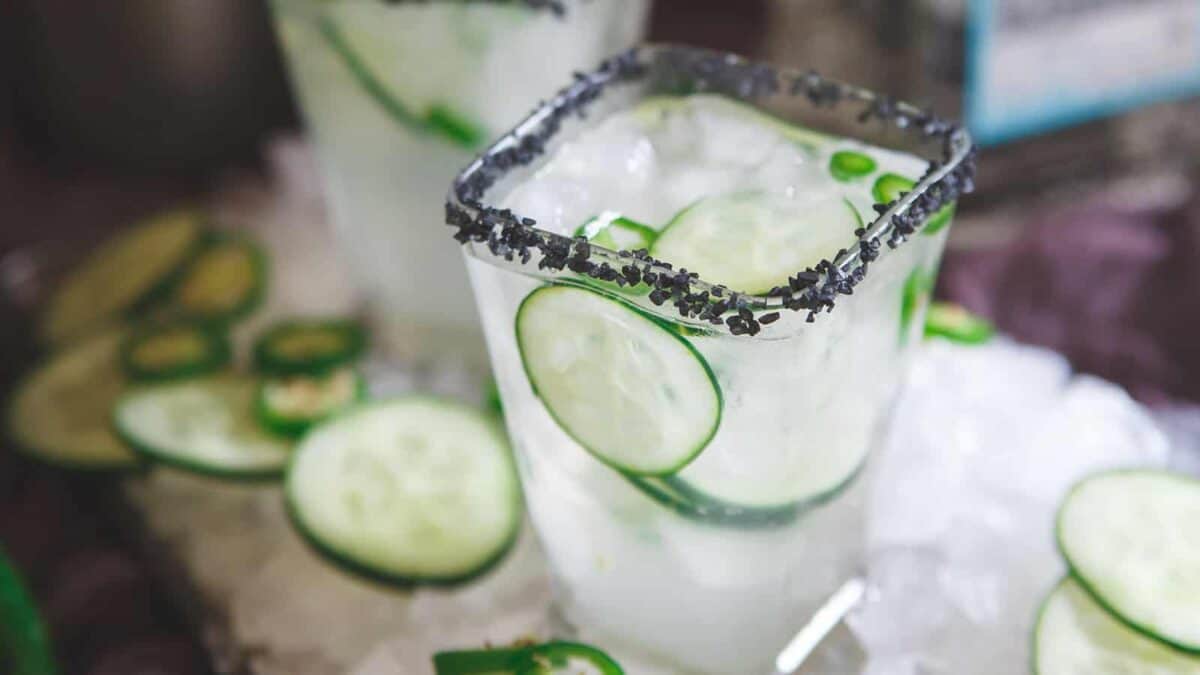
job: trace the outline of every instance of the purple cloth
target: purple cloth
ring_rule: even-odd
[[[1087,206],[1045,215],[1028,224],[1014,242],[989,249],[947,254],[939,285],[939,294],[991,319],[1005,332],[1021,341],[1048,347],[1066,354],[1076,368],[1124,384],[1135,397],[1149,404],[1163,404],[1179,398],[1200,400],[1200,273],[1196,263],[1200,255],[1197,216],[1200,202],[1163,213]]]

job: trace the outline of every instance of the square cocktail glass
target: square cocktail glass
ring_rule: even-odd
[[[365,298],[369,316],[384,351],[405,361],[471,358],[483,365],[483,345],[476,317],[454,310],[470,300],[468,284],[456,246],[430,226],[443,220],[440,198],[448,181],[492,139],[577,71],[639,41],[651,0],[526,0],[498,1],[272,0],[275,26],[300,107],[314,141],[340,248]]]
[[[450,193],[446,215],[464,249],[533,523],[551,566],[559,608],[581,637],[619,655],[650,654],[676,671],[736,675],[771,672],[776,655],[838,588],[861,572],[864,495],[870,451],[885,427],[909,352],[918,339],[956,198],[973,187],[973,149],[965,131],[913,106],[826,79],[697,49],[650,46],[611,59],[542,106],[460,175]]]

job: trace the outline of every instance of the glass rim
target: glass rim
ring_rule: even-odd
[[[528,265],[539,251],[536,270],[568,271],[624,286],[645,283],[653,289],[647,298],[657,307],[670,303],[684,320],[705,322],[735,335],[757,335],[764,326],[780,319],[780,310],[807,311],[807,322],[833,310],[838,295],[850,295],[881,251],[883,242],[896,249],[937,211],[974,189],[975,147],[967,130],[919,107],[864,88],[823,77],[814,72],[778,67],[726,52],[669,44],[649,44],[636,47],[603,62],[594,72],[577,74],[575,81],[535,109],[530,115],[492,144],[455,178],[446,201],[446,224],[457,229],[453,237],[461,244],[484,244],[493,258]],[[929,160],[928,168],[911,190],[890,203],[875,203],[876,218],[855,231],[856,243],[787,278],[787,283],[762,294],[744,293],[675,269],[670,262],[652,258],[647,251],[616,251],[585,240],[538,228],[536,220],[484,203],[485,193],[510,172],[529,165],[545,154],[548,143],[560,131],[563,121],[574,114],[582,117],[609,87],[645,79],[652,72],[680,78],[696,92],[721,94],[749,104],[783,94],[825,109],[857,103],[856,118],[861,124],[876,119],[925,141],[941,140],[942,160]]]

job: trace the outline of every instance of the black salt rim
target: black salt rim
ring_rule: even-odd
[[[565,16],[566,12],[566,5],[564,0],[440,0],[444,1],[467,2],[490,2],[494,4],[523,4],[534,10],[547,10],[560,17]],[[438,0],[382,0],[387,4],[400,4],[437,1]]]
[[[540,253],[537,269],[566,270],[623,286],[644,283],[653,288],[648,299],[660,306],[670,301],[681,317],[721,326],[734,335],[755,335],[780,318],[779,310],[806,311],[808,323],[823,311],[831,311],[838,295],[850,295],[879,255],[884,240],[891,249],[899,246],[941,207],[974,190],[975,148],[966,129],[910,104],[810,73],[782,71],[772,66],[713,51],[679,46],[638,47],[607,60],[593,73],[577,74],[575,81],[493,145],[456,178],[446,204],[446,224],[458,229],[453,237],[461,243],[485,243],[493,256],[528,265],[535,249]],[[816,107],[861,104],[858,121],[880,120],[927,140],[942,142],[941,160],[933,160],[912,190],[890,203],[875,204],[876,220],[855,232],[858,244],[789,277],[787,285],[774,288],[764,295],[749,295],[700,280],[697,274],[650,257],[646,250],[617,252],[588,242],[584,237],[573,238],[539,229],[535,220],[482,203],[485,192],[510,171],[530,164],[545,152],[548,143],[571,114],[582,117],[608,86],[645,79],[654,67],[656,77],[672,77],[672,83],[696,92],[711,92],[749,101],[779,93],[804,98]]]

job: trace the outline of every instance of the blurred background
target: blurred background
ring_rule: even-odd
[[[1054,348],[1068,355],[1077,368],[1119,382],[1142,402],[1186,417],[1200,401],[1200,251],[1200,99],[1200,0],[1081,0],[1075,3],[1016,0],[656,0],[651,39],[727,49],[851,81],[964,119],[982,145],[978,191],[961,205],[937,293],[990,318],[1017,339]],[[270,186],[269,147],[301,132],[264,4],[251,0],[116,0],[102,4],[64,0],[5,0],[0,3],[0,256],[52,240],[89,240],[181,200],[199,200],[238,181]],[[0,462],[0,539],[31,581],[69,673],[208,673],[206,656],[164,598],[176,588],[119,534],[120,522],[95,505],[105,497],[84,479],[51,475],[6,455]],[[24,366],[25,327],[6,319],[0,325],[9,356],[0,361],[6,383]]]

